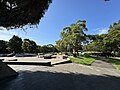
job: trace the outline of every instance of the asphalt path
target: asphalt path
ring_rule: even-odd
[[[95,62],[92,63],[92,66],[97,66],[98,67],[111,69],[115,69],[115,67],[111,64],[107,58],[103,57],[98,57]]]

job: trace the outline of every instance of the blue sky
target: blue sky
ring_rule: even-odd
[[[87,24],[88,31],[85,33],[90,34],[98,34],[107,33],[107,32],[109,25],[113,23],[114,22],[118,22],[116,21],[120,20],[120,10],[119,3],[120,5],[120,0],[111,0],[108,2],[104,2],[104,0],[53,0],[53,2],[50,6],[48,10],[40,21],[38,28],[29,28],[25,31],[22,31],[19,29],[7,31],[8,30],[1,30],[0,33],[0,39],[8,41],[13,35],[17,35],[22,38],[27,38],[33,40],[38,44],[40,45],[49,44],[55,44],[55,40],[56,42],[59,38],[60,40],[60,32],[62,31],[63,27],[68,26],[73,23],[74,23],[78,20],[85,20],[87,21],[86,25]]]

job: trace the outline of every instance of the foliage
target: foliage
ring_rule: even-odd
[[[48,49],[48,52],[53,52],[57,49],[53,46],[55,45],[49,44],[47,45]]]
[[[17,53],[22,51],[22,46],[21,48],[22,44],[22,39],[17,36],[14,35],[9,41],[9,47],[12,53],[14,51]]]
[[[91,53],[84,53],[84,55],[82,56],[86,57],[90,57]]]
[[[27,53],[35,53],[37,49],[37,44],[33,41],[28,39],[24,39],[22,46],[23,51]]]
[[[114,58],[109,58],[109,62],[112,63],[113,67],[114,65],[116,69],[119,70],[120,70],[120,59]]]
[[[58,52],[55,46],[51,44],[46,45],[41,46],[39,45],[37,49],[38,51],[36,52],[41,53],[49,53]]]
[[[58,40],[57,42],[56,40],[56,46],[57,50],[63,52],[67,52],[67,46],[66,41],[62,40]]]
[[[117,22],[119,23],[113,23],[113,25],[110,25],[109,29],[107,34],[103,34],[99,35],[98,36],[94,38],[94,36],[90,37],[90,41],[92,38],[92,41],[88,44],[82,47],[85,49],[83,50],[96,51],[109,53],[112,53],[112,51],[115,55],[117,53],[118,56],[120,53],[120,21]]]
[[[70,26],[63,28],[63,29],[60,35],[61,35],[61,39],[56,42],[57,46],[60,51],[71,51],[72,53],[71,49],[72,50],[74,51],[72,52],[78,52],[79,48],[81,47],[81,43],[86,40],[86,34],[83,32],[87,30],[86,26],[86,22],[84,19],[83,21],[79,20],[75,23],[70,25]]]
[[[47,53],[49,51],[47,45],[43,45],[42,48],[42,53]]]
[[[41,46],[36,44],[36,42],[32,40],[26,39],[25,38],[22,43],[22,39],[19,37],[14,35],[9,41],[10,42],[8,42],[1,40],[0,41],[0,53],[7,53],[15,51],[17,53],[25,52],[26,53],[53,53],[58,52],[58,51],[55,45],[50,44]]]
[[[7,42],[3,40],[0,40],[0,53],[5,53],[7,50],[7,46],[8,48],[7,43]]]
[[[17,28],[23,27],[23,26],[28,24],[30,25],[34,25],[38,24],[40,20],[43,16],[44,15],[46,10],[48,9],[49,5],[52,1],[53,0],[0,0],[0,26],[4,27],[8,29]]]
[[[70,57],[70,60],[74,63],[76,63],[86,65],[90,65],[97,59],[92,57],[78,56],[80,57]]]

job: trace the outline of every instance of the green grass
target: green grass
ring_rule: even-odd
[[[116,66],[114,67],[118,70],[120,70],[120,59],[114,58],[109,58],[109,62],[114,66]]]
[[[70,60],[74,63],[86,65],[91,65],[96,59],[97,58],[89,57],[80,56],[78,57],[70,57]]]

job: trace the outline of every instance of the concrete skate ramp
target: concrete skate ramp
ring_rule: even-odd
[[[0,62],[0,80],[5,79],[6,79],[13,76],[17,76],[18,74],[16,71],[11,68],[6,64],[1,61]]]

